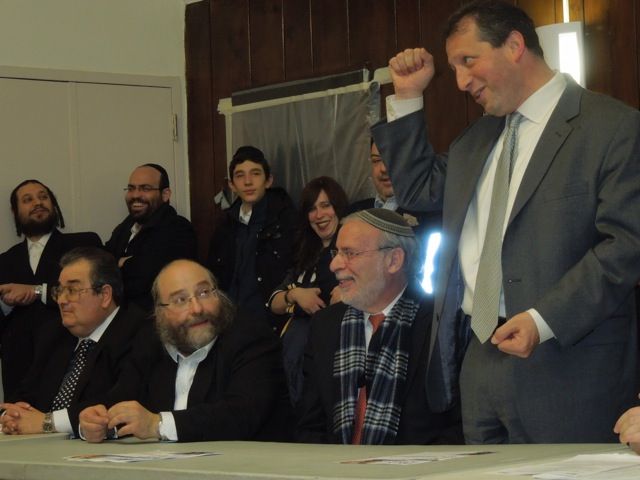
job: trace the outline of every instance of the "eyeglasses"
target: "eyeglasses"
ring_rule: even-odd
[[[371,250],[359,251],[355,251],[347,249],[345,250],[338,250],[333,249],[329,251],[333,260],[335,258],[341,255],[346,262],[350,262],[356,258],[366,253],[376,252],[396,248],[391,246],[386,246]]]
[[[168,303],[158,303],[157,306],[166,307],[170,308],[176,311],[182,311],[187,309],[190,305],[190,300],[193,299],[200,302],[209,300],[217,294],[217,288],[201,288],[192,295],[180,294],[169,299]]]
[[[92,290],[96,292],[102,289],[102,286],[98,287],[79,288],[72,286],[64,286],[56,285],[51,290],[51,295],[54,301],[58,301],[59,298],[64,294],[66,294],[67,300],[73,302],[78,301],[82,293],[86,291]]]
[[[153,191],[159,191],[165,189],[161,187],[154,187],[150,185],[144,184],[146,185],[128,185],[128,186],[124,188],[124,191],[128,193],[133,193],[137,191],[139,191],[143,193],[149,193]]]

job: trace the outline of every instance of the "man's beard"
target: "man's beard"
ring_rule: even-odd
[[[54,208],[45,219],[39,220],[35,220],[28,218],[25,220],[20,219],[20,228],[23,234],[27,237],[38,237],[49,233],[58,225],[58,215]]]
[[[234,319],[235,315],[235,309],[229,300],[218,292],[219,299],[220,299],[218,312],[203,312],[199,314],[191,315],[183,324],[173,327],[168,320],[164,318],[164,314],[157,315],[155,325],[159,336],[162,342],[173,346],[184,355],[189,355],[208,344],[217,336],[221,334],[230,326]],[[190,326],[205,321],[205,325],[197,327],[197,331],[190,331]]]
[[[147,221],[157,208],[154,209],[154,206],[148,201],[142,199],[136,198],[126,202],[129,213],[135,221],[139,224],[143,224]],[[131,209],[131,204],[135,202],[143,203],[147,206],[144,212],[136,212]]]

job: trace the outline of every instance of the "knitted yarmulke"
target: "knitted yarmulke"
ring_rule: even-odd
[[[379,208],[372,208],[354,213],[353,216],[358,218],[371,225],[383,231],[397,235],[407,237],[415,237],[414,232],[402,215],[391,210]]]

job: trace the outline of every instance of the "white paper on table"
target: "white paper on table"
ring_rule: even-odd
[[[637,480],[640,469],[640,456],[632,453],[613,453],[609,454],[592,454],[578,455],[566,460],[551,463],[527,465],[520,467],[502,469],[498,473],[510,475],[532,476],[536,479],[553,480],[563,480],[586,479],[590,480],[611,479],[613,474],[620,475],[615,477],[620,480],[627,478]],[[627,473],[632,476],[625,476]]]
[[[114,454],[89,454],[64,457],[65,460],[73,461],[103,463],[101,462],[116,463],[126,463],[146,461],[165,460],[181,459],[206,456],[220,455],[220,453],[212,452],[170,452],[157,450],[159,451],[153,451],[136,453]]]
[[[382,457],[375,457],[362,459],[341,461],[342,464],[374,464],[379,465],[383,464],[388,465],[411,465],[462,458],[469,456],[482,455],[496,453],[489,451],[469,451],[467,452],[423,452]]]

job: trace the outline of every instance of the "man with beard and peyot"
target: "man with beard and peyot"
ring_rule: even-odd
[[[106,249],[115,256],[121,269],[124,283],[126,301],[138,304],[143,310],[151,312],[152,306],[150,291],[153,280],[163,266],[173,260],[181,258],[195,258],[197,252],[195,232],[190,222],[178,214],[170,204],[171,191],[167,172],[161,165],[149,163],[138,167],[131,173],[128,184],[125,188],[125,199],[129,213],[125,220],[115,228],[110,238],[105,245]]]
[[[15,222],[17,236],[24,236],[24,240],[0,255],[0,305],[2,309],[0,316],[0,350],[2,362],[2,380],[5,397],[11,395],[31,365],[35,338],[44,325],[49,322],[58,323],[62,329],[58,308],[51,296],[51,287],[56,283],[60,272],[59,261],[65,253],[78,246],[102,246],[100,238],[94,232],[72,233],[62,233],[57,229],[65,226],[63,215],[53,192],[39,180],[29,179],[15,187],[10,196],[10,203]]]
[[[177,260],[164,267],[153,283],[152,293],[155,305],[155,330],[140,332],[129,363],[120,377],[116,386],[106,395],[102,404],[91,406],[80,413],[80,434],[86,441],[97,442],[117,436],[132,435],[140,439],[183,442],[225,440],[248,440],[283,441],[288,439],[288,402],[278,339],[266,323],[256,322],[237,310],[227,296],[220,290],[212,273],[193,260]]]

